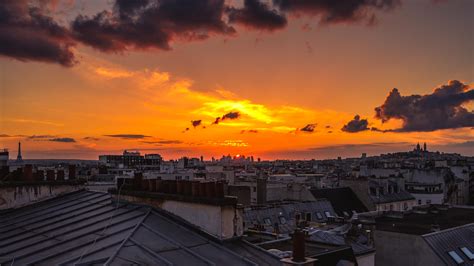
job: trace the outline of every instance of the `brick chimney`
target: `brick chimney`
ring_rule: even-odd
[[[292,240],[293,248],[292,257],[290,258],[285,258],[281,260],[282,264],[283,265],[287,266],[292,265],[302,265],[307,266],[314,265],[317,260],[313,258],[306,257],[305,254],[305,239],[306,235],[305,232],[299,229],[295,229],[294,233],[292,235]]]

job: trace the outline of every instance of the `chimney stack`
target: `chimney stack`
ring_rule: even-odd
[[[292,260],[296,262],[304,262],[305,260],[305,236],[304,232],[299,229],[295,229],[295,230],[292,236],[293,245],[293,249]]]
[[[305,232],[299,229],[295,229],[294,233],[292,235],[293,250],[291,258],[285,258],[281,260],[282,264],[283,265],[287,266],[294,265],[303,265],[305,266],[314,265],[317,260],[313,258],[305,257]]]

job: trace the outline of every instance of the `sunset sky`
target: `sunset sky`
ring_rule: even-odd
[[[363,0],[337,1],[307,0],[242,1],[200,0],[81,1],[77,0],[37,1],[1,1],[0,6],[0,148],[9,148],[11,159],[16,156],[17,142],[22,141],[24,158],[60,158],[97,159],[99,154],[119,154],[125,149],[139,150],[143,153],[160,153],[165,159],[202,155],[207,158],[241,154],[268,159],[319,159],[384,153],[412,149],[417,142],[427,142],[429,149],[474,155],[474,0]]]

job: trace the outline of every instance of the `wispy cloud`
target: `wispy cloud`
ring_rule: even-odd
[[[11,118],[9,119],[8,119],[3,120],[7,122],[18,123],[22,123],[39,124],[53,126],[61,127],[65,125],[63,124],[50,121],[40,120],[29,119],[15,118]]]
[[[142,139],[152,137],[150,136],[139,134],[111,134],[109,135],[105,135],[103,136],[115,138],[128,139]]]
[[[48,141],[55,142],[70,143],[74,143],[77,141],[73,138],[64,137],[62,138],[54,138],[48,139]]]
[[[156,141],[142,141],[142,143],[150,144],[163,145],[167,145],[182,144],[183,142],[179,140],[158,140]]]

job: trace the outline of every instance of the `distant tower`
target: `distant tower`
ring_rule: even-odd
[[[423,146],[424,153],[425,152],[427,151],[427,146],[426,141]]]
[[[419,142],[416,147],[416,151],[418,152],[422,150],[421,149]]]
[[[23,160],[22,161],[21,148],[21,142],[19,142],[18,145],[18,151],[17,160],[15,161],[19,162],[22,162]]]

